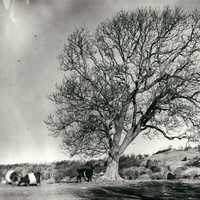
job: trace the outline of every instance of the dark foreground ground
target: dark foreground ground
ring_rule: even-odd
[[[155,182],[140,182],[132,184],[117,185],[109,186],[101,186],[93,183],[87,184],[88,183],[78,184],[43,184],[40,186],[25,187],[21,187],[6,185],[0,185],[0,200],[80,200],[84,199],[95,200],[123,200],[133,199],[146,200],[200,200],[200,183],[189,183],[191,184],[185,183],[171,182],[153,181]]]

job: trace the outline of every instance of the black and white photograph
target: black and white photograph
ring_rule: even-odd
[[[0,189],[0,200],[161,200],[200,200],[200,0],[35,0],[0,0]]]

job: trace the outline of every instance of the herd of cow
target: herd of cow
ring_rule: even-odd
[[[41,172],[29,173],[24,176],[20,176],[17,172],[13,170],[9,170],[6,175],[5,177],[6,183],[10,184],[14,184],[20,186],[38,185],[40,185],[41,176]],[[76,179],[77,183],[80,182],[82,182],[82,180],[89,182],[92,181],[92,176],[93,178],[94,171],[93,167],[89,167],[91,168],[81,168],[77,169],[77,175]]]
[[[13,170],[9,170],[6,174],[5,179],[5,183],[10,184],[14,184],[19,186],[38,185],[40,184],[41,173],[39,172],[33,173],[29,173],[24,176],[21,176],[20,174]]]

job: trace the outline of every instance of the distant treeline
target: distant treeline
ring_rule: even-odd
[[[42,179],[45,180],[53,179],[56,182],[60,182],[63,178],[68,177],[69,179],[73,179],[77,174],[77,169],[83,167],[88,167],[92,165],[94,169],[95,174],[99,174],[105,171],[107,163],[105,159],[100,159],[98,160],[92,160],[85,162],[77,161],[65,160],[48,164],[32,164],[26,163],[22,164],[4,165],[0,165],[0,175],[1,179],[4,179],[6,172],[10,169],[16,170],[18,172],[23,175],[27,174],[26,173],[39,171],[42,175]],[[148,155],[132,155],[130,156],[122,156],[120,159],[119,166],[119,170],[126,168],[129,168],[135,166],[140,166],[140,165]]]

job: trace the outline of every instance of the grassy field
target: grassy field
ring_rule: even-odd
[[[70,200],[77,199],[75,200],[82,199],[76,194],[75,190],[85,190],[79,185],[77,189],[76,186],[72,184],[73,185],[67,184],[44,184],[46,185],[36,186],[22,187],[7,185],[0,185],[0,200],[66,200]]]
[[[0,185],[0,200],[80,200],[84,199],[93,200],[128,200],[132,199],[137,200],[181,200],[179,199],[188,200],[200,200],[200,182],[196,183],[171,182],[169,181],[144,181],[142,182],[136,182],[132,184],[114,185],[110,185],[110,186],[102,184],[90,183],[75,184],[70,183],[66,184],[42,184],[41,186],[23,187],[14,186],[8,185]]]
[[[0,200],[80,200],[84,199],[97,200],[114,200],[143,199],[138,196],[135,196],[132,189],[126,186],[120,187],[122,186],[106,186],[103,184],[99,185],[94,183],[84,183],[80,184],[74,183],[66,184],[43,184],[40,186],[32,186],[26,187],[22,186],[22,187],[7,185],[0,185]]]

